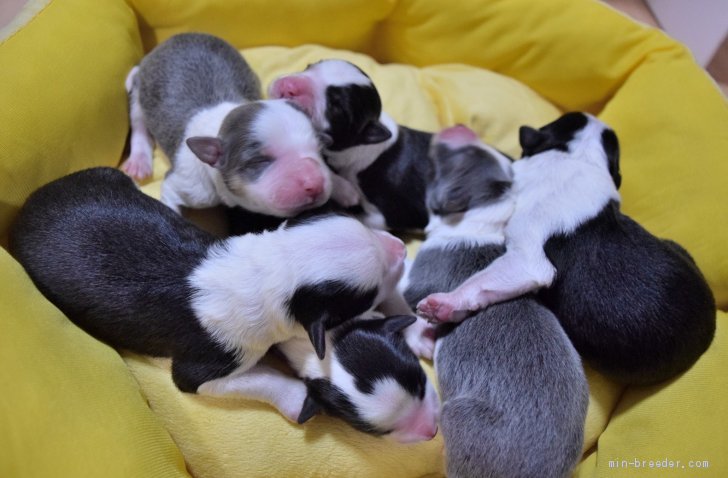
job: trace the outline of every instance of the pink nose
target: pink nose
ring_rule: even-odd
[[[294,77],[289,76],[283,77],[276,80],[270,85],[269,96],[274,99],[279,98],[288,98],[297,96],[300,92],[299,81],[298,83]]]
[[[300,163],[301,165],[298,174],[299,185],[301,189],[308,198],[316,199],[324,193],[326,180],[319,162],[312,158],[303,158]]]
[[[463,146],[478,141],[478,137],[474,131],[463,125],[460,124],[440,131],[436,136],[436,141],[446,143],[454,147]]]

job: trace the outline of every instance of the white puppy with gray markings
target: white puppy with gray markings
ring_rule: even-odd
[[[180,207],[205,208],[220,204],[279,217],[292,217],[304,210],[325,204],[331,194],[331,175],[320,154],[320,142],[308,118],[299,108],[284,100],[261,101],[259,80],[238,51],[220,38],[200,33],[186,33],[173,36],[152,50],[129,74],[126,83],[130,98],[131,154],[122,167],[131,177],[142,178],[150,174],[153,140],[157,142],[173,164],[162,185],[161,201],[179,213]]]

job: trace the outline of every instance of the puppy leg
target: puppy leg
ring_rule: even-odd
[[[144,117],[139,100],[138,84],[135,80],[139,67],[135,66],[130,72],[125,83],[129,98],[131,132],[130,145],[130,153],[128,159],[123,163],[121,167],[124,172],[134,179],[141,180],[146,178],[152,174],[153,150],[154,142],[146,126]]]
[[[434,327],[421,317],[417,317],[417,321],[408,327],[403,331],[405,340],[409,347],[419,358],[432,359],[435,345],[435,338]],[[379,309],[385,316],[404,315],[414,315],[410,307],[407,303],[403,295],[399,290],[395,290],[380,306]]]
[[[346,179],[331,171],[332,189],[331,198],[344,208],[352,207],[360,203],[360,194],[356,187]]]
[[[555,275],[555,270],[541,249],[540,254],[528,254],[517,250],[510,250],[494,261],[484,270],[473,275],[451,292],[430,294],[417,304],[417,313],[428,320],[438,322],[460,322],[472,313],[494,303],[504,301],[551,284]]]
[[[206,382],[198,387],[197,393],[205,395],[221,397],[239,396],[268,403],[274,407],[285,417],[293,422],[297,422],[307,395],[307,388],[301,380],[287,375],[273,367],[257,364],[246,370],[239,369],[224,377]]]

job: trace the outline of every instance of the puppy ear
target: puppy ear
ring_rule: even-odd
[[[308,333],[311,342],[318,358],[322,361],[325,356],[325,329],[324,325],[325,321],[325,316],[313,321],[304,326]]]
[[[435,215],[444,216],[450,214],[460,213],[465,211],[469,205],[471,196],[462,192],[461,190],[454,191],[450,190],[445,190],[444,192],[438,191],[431,193],[427,199],[427,206]]]
[[[363,144],[374,144],[383,142],[391,138],[392,134],[379,120],[375,120],[368,123],[360,133],[359,138]]]
[[[322,412],[322,408],[314,398],[309,394],[307,394],[297,421],[298,424],[302,424],[306,422],[316,415]]]
[[[191,137],[186,140],[186,144],[195,155],[202,161],[211,166],[215,167],[223,153],[223,145],[219,138],[213,137],[199,137]]]
[[[395,316],[391,316],[386,318],[383,326],[383,330],[388,334],[393,334],[398,333],[413,324],[417,320],[415,316],[409,315],[399,315]]]
[[[602,145],[606,155],[608,170],[618,190],[621,183],[621,177],[619,164],[620,152],[618,139],[615,133],[610,129],[605,129],[602,133]]]
[[[519,143],[524,152],[524,155],[528,155],[528,152],[536,149],[546,141],[547,136],[538,130],[528,126],[523,126],[519,128]]]

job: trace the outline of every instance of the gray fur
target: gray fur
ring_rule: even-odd
[[[581,456],[584,424],[588,402],[588,387],[579,357],[555,316],[531,295],[491,306],[458,324],[446,324],[439,329],[435,360],[442,404],[440,425],[445,442],[448,477],[561,477],[569,475]],[[451,290],[505,252],[503,242],[474,244],[471,240],[453,238],[446,244],[428,245],[427,240],[413,263],[405,296],[411,306],[431,293]],[[507,193],[510,174],[501,170],[493,157],[483,150],[470,176],[461,168],[470,162],[466,157],[459,165],[457,156],[441,145],[432,149],[435,165],[428,189],[428,204],[436,198],[446,197],[453,186],[468,185],[457,196],[457,214],[472,207],[486,208],[511,199]],[[460,214],[442,216],[444,220],[462,220]],[[494,217],[493,224],[502,224],[502,217]]]
[[[504,171],[494,156],[474,145],[470,145],[453,151],[445,145],[434,142],[430,151],[430,157],[437,157],[431,169],[432,177],[427,187],[426,200],[428,210],[439,215],[457,213],[485,205],[494,200],[500,199],[503,193],[510,187],[511,177],[508,171]]]
[[[212,35],[197,33],[187,33],[174,36],[159,45],[142,60],[135,83],[139,88],[139,97],[149,131],[169,158],[173,158],[183,139],[186,125],[197,111],[224,102],[240,103],[262,99],[259,79],[237,50],[224,41]]]

